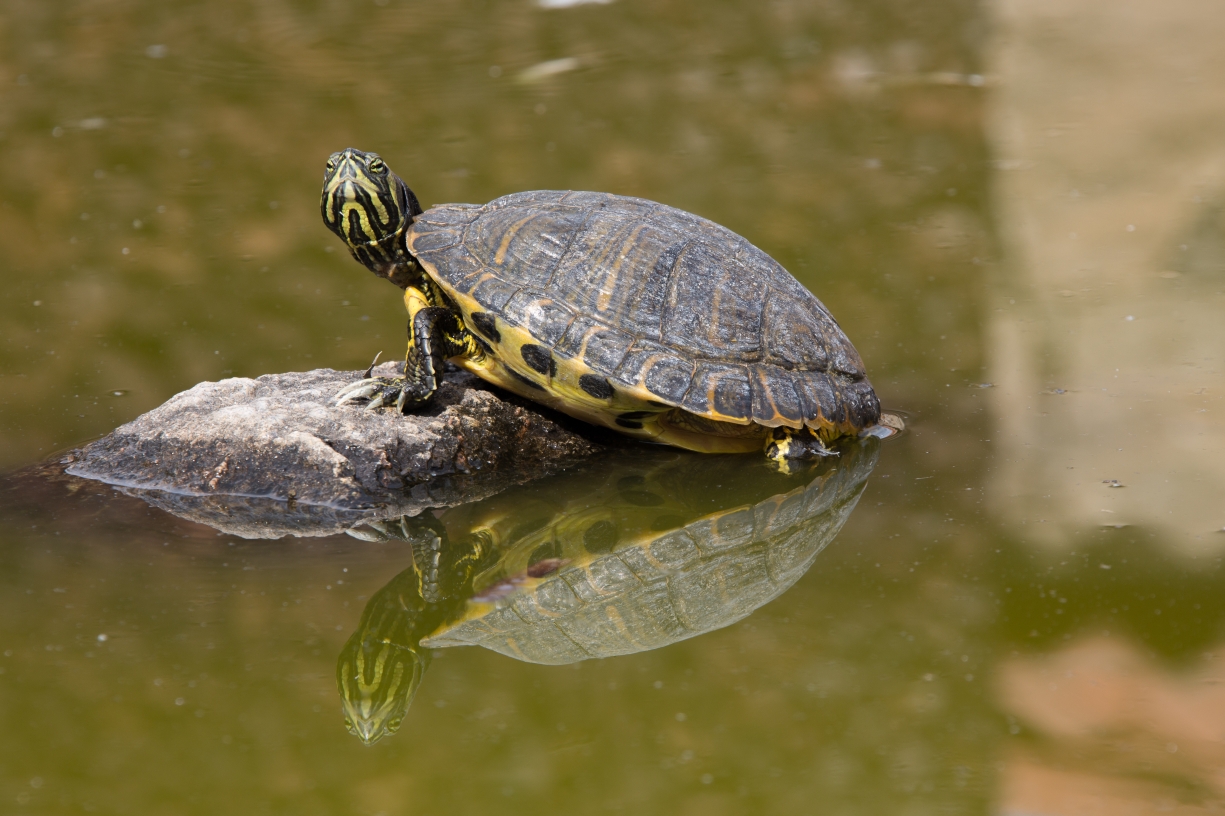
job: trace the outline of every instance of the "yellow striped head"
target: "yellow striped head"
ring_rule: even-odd
[[[337,678],[347,730],[369,745],[398,730],[421,682],[428,660],[428,655],[385,638],[369,637],[359,630],[347,643],[338,661]]]
[[[404,243],[404,230],[422,210],[415,196],[405,183],[389,169],[380,156],[351,148],[331,154],[327,163],[321,201],[321,214],[326,225],[346,243],[354,257],[378,275],[395,279],[395,267],[415,267],[415,262],[407,252]]]

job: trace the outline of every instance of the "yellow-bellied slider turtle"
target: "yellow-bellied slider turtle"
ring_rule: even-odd
[[[370,743],[399,728],[427,667],[431,648],[476,644],[524,661],[558,664],[654,649],[735,623],[783,592],[802,576],[850,515],[876,462],[878,443],[870,439],[843,447],[843,457],[824,461],[808,473],[785,475],[761,465],[748,467],[740,457],[703,458],[677,452],[615,459],[518,488],[471,505],[451,508],[434,517],[378,522],[352,533],[365,538],[411,540],[414,563],[371,597],[358,627],[339,656],[337,674],[348,730]]]
[[[341,391],[339,402],[369,399],[369,408],[393,404],[402,411],[426,403],[434,393],[446,358],[492,383],[586,421],[645,439],[703,452],[739,452],[763,448],[775,461],[828,454],[824,442],[881,426],[880,406],[857,352],[824,305],[774,260],[738,235],[706,219],[648,200],[594,192],[536,191],[505,196],[485,205],[447,204],[423,211],[411,189],[375,154],[347,148],[328,159],[321,203],[323,219],[367,268],[401,287],[409,316],[409,338],[404,377],[367,378]]]

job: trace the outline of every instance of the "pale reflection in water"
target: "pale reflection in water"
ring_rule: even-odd
[[[999,666],[999,703],[1026,738],[1010,747],[1002,773],[1002,813],[1131,814],[1153,812],[1198,813],[1203,803],[1214,813],[1225,794],[1225,646],[1219,644],[1182,669],[1161,666],[1135,644],[1120,638],[1099,636],[1086,639],[1048,655],[1011,658]]]
[[[414,562],[372,597],[338,661],[337,677],[348,730],[369,744],[399,729],[429,663],[431,649],[475,644],[523,661],[555,665],[656,649],[737,622],[793,585],[840,530],[859,499],[877,459],[879,441],[870,438],[844,447],[841,456],[788,476],[747,457],[714,457],[680,453],[638,454],[607,461],[432,516],[375,522],[352,533],[373,540],[403,539],[412,542]]]
[[[1219,46],[1225,7],[1188,0],[1154,3],[1145,0],[1012,3],[999,0],[996,48],[989,53],[999,86],[990,101],[986,126],[999,158],[995,190],[1006,247],[1005,273],[995,278],[987,315],[991,338],[993,397],[1000,466],[992,480],[992,507],[1008,524],[1025,524],[1025,538],[1066,546],[1085,528],[1141,525],[1162,532],[1186,551],[1217,551],[1225,541],[1220,486],[1225,480],[1225,414],[1220,409],[1225,296],[1225,111],[1218,79],[1225,74],[1225,51]]]

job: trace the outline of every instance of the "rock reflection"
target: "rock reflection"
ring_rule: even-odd
[[[1001,769],[1001,813],[1111,813],[1115,814],[1218,812],[1225,792],[1225,779],[1221,772],[1225,758],[1225,673],[1220,642],[1176,667],[1154,661],[1148,648],[1123,636],[1087,635],[1045,655],[1014,656],[1001,662],[997,676],[998,699],[1015,732],[1025,736],[1008,746]]]
[[[676,453],[628,456],[502,493],[485,501],[446,510],[439,515],[374,522],[350,534],[375,540],[404,539],[412,544],[413,563],[369,599],[358,628],[341,652],[336,673],[348,730],[368,744],[398,730],[428,666],[431,649],[475,644],[520,660],[545,664],[564,664],[658,648],[732,624],[781,594],[798,580],[845,523],[875,465],[879,442],[867,439],[843,449],[842,457],[787,476],[755,460]]]

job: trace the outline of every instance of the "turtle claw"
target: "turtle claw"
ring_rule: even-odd
[[[380,350],[375,356],[370,365],[367,369],[364,375],[365,379],[372,379],[373,371],[381,354]]]
[[[376,379],[364,379],[350,384],[336,394],[337,406],[350,402],[371,397],[381,390],[381,385]]]
[[[411,392],[407,387],[404,377],[374,377],[360,380],[347,386],[336,395],[336,406],[368,400],[364,406],[364,410],[376,410],[381,408],[395,406],[402,414],[406,404],[412,402]]]

